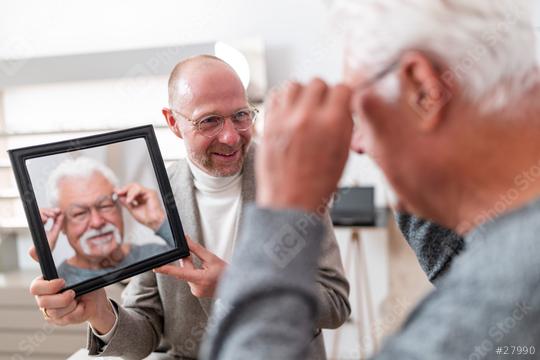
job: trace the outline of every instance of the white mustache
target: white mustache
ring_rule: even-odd
[[[84,233],[83,233],[79,239],[83,252],[87,255],[92,255],[90,248],[89,240],[94,237],[100,236],[112,232],[113,234],[113,239],[116,243],[121,244],[122,240],[118,229],[113,223],[108,223],[100,229],[89,229]],[[103,252],[105,251],[104,244],[97,244],[99,248],[100,255],[108,255]]]

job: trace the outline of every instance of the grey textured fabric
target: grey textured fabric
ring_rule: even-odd
[[[57,270],[59,277],[65,279],[68,286],[76,284],[89,279],[107,274],[113,270],[124,268],[132,264],[172,249],[174,241],[172,233],[170,229],[169,221],[166,219],[155,233],[158,236],[165,240],[165,244],[161,244],[153,243],[140,245],[132,244],[131,249],[127,256],[118,264],[113,268],[95,269],[84,269],[70,265],[66,260],[59,265]]]
[[[465,239],[466,245],[443,277],[437,281],[437,289],[430,293],[416,308],[396,335],[386,341],[381,351],[374,359],[410,359],[443,360],[466,359],[499,359],[505,356],[497,354],[497,347],[527,346],[540,350],[540,244],[537,237],[540,232],[540,199],[522,208],[502,216],[472,231]],[[251,237],[257,233],[262,246],[242,246],[237,252],[235,261],[220,286],[218,297],[230,307],[220,314],[216,313],[216,322],[203,346],[203,359],[303,359],[308,347],[310,323],[314,322],[315,301],[313,281],[317,248],[321,241],[320,224],[313,224],[295,237],[297,242],[306,244],[300,256],[296,257],[285,275],[283,269],[277,268],[264,252],[264,243],[272,240],[277,229],[291,227],[307,214],[288,212],[272,213],[259,209],[250,209],[241,237]],[[254,263],[259,264],[257,272],[247,270]]]
[[[250,246],[243,239],[234,256],[234,260],[219,287],[219,297],[221,304],[221,309],[215,312],[209,330],[209,341],[200,355],[204,359],[306,359],[308,355],[312,329],[317,313],[316,289],[315,284],[317,259],[319,255],[323,231],[323,223],[317,219],[310,221],[308,226],[298,226],[309,214],[293,211],[279,212],[260,209],[253,206],[247,208],[246,220],[241,229],[241,239],[257,238],[258,246]],[[281,262],[268,250],[283,242],[283,238],[291,245],[287,263]]]
[[[165,245],[157,244],[145,244],[143,245],[132,245],[131,250],[123,260],[114,267],[98,269],[85,269],[71,265],[65,260],[58,266],[57,270],[59,277],[65,279],[68,286],[74,285],[81,282],[97,277],[106,275],[114,270],[125,268],[130,265],[150,257],[173,249]]]
[[[405,238],[415,253],[422,268],[427,275],[430,281],[435,282],[449,269],[453,259],[463,250],[465,244],[464,239],[453,231],[433,223],[416,217],[411,215],[396,213],[396,220]]]
[[[179,359],[188,359],[197,358],[202,337],[205,332],[212,304],[211,299],[198,299],[191,294],[188,284],[164,275],[148,272],[133,278],[123,294],[123,306],[117,305],[119,315],[117,328],[108,345],[103,347],[98,338],[89,330],[88,335],[88,347],[90,355],[111,356],[120,356],[126,359],[142,359],[160,347],[172,357]],[[317,306],[319,310],[317,321],[311,325],[310,339],[315,336],[309,351],[311,359],[325,359],[324,343],[318,328],[337,328],[350,316],[350,306],[348,302],[349,285],[344,276],[343,267],[333,232],[329,229],[323,237],[324,255],[319,259],[315,287]],[[168,169],[171,184],[185,233],[190,235],[192,239],[204,245],[192,176],[186,161],[180,161]],[[255,197],[254,148],[249,151],[243,171],[242,195],[244,204],[253,201]],[[258,235],[252,238],[238,239],[239,246],[242,242],[258,244]],[[256,270],[258,263],[249,272]],[[241,223],[245,222],[242,212]]]

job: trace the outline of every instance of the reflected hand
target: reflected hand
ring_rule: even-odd
[[[228,264],[220,258],[209,251],[201,245],[193,241],[186,235],[187,242],[191,252],[201,259],[202,263],[200,269],[194,267],[191,256],[182,260],[183,267],[168,264],[155,269],[154,272],[163,274],[173,276],[181,280],[187,281],[193,295],[199,298],[204,297],[213,297],[220,278]]]
[[[350,107],[351,89],[343,85],[329,86],[319,79],[315,79],[305,86],[293,82],[282,90],[275,91],[268,99],[264,133],[257,154],[256,166],[257,184],[257,202],[259,206],[277,209],[294,208],[314,212],[325,207],[335,190],[348,156],[353,126]]]
[[[53,224],[50,230],[46,232],[47,238],[51,252],[53,251],[56,245],[58,238],[60,232],[63,224],[64,218],[64,213],[58,208],[51,208],[53,209],[45,208],[39,208],[42,224],[45,225],[49,219],[53,219]],[[29,255],[36,261],[38,261],[36,250],[34,246],[32,246],[29,251]]]
[[[77,324],[88,321],[96,331],[102,334],[109,332],[112,328],[116,320],[115,314],[103,288],[99,289],[76,298],[74,290],[68,290],[61,293],[57,293],[66,285],[64,279],[54,279],[50,281],[44,280],[43,277],[38,277],[30,284],[30,293],[35,296],[36,302],[38,306],[42,311],[47,322],[62,326],[73,324]]]
[[[117,190],[116,192],[122,205],[127,208],[131,215],[140,223],[150,228],[155,231],[157,231],[165,219],[165,213],[159,200],[157,192],[154,190],[146,188],[139,184],[135,183],[131,183]]]

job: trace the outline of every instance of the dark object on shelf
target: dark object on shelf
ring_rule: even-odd
[[[334,225],[339,226],[375,226],[376,224],[377,212],[375,208],[374,197],[374,187],[342,187],[344,188],[339,188],[335,195],[334,201],[330,211],[331,217]]]

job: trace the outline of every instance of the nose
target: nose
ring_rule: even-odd
[[[365,153],[365,149],[364,140],[361,132],[359,129],[355,128],[353,132],[350,145],[350,149],[356,153],[360,154],[364,154]]]
[[[90,211],[90,222],[89,226],[94,229],[98,229],[102,228],[105,224],[105,220],[94,207]]]
[[[226,118],[224,122],[222,131],[218,135],[218,141],[223,144],[230,145],[228,146],[233,146],[237,145],[240,140],[240,135],[238,131],[234,126],[230,118]]]

